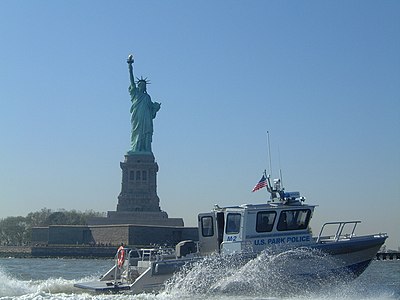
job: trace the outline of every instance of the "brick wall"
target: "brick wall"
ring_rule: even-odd
[[[154,244],[157,245],[162,245],[175,246],[179,242],[183,240],[190,239],[198,240],[197,228],[170,227],[166,227],[131,225],[129,228],[129,245],[141,246]]]
[[[48,244],[86,244],[89,242],[86,240],[90,239],[90,232],[87,226],[77,226],[57,225],[49,226],[49,235]]]
[[[87,226],[54,225],[42,228],[37,227],[32,229],[32,244],[67,245],[111,245],[116,246],[121,244],[135,246],[162,245],[166,244],[172,246],[183,240],[198,240],[198,231],[196,227],[151,226],[147,225],[109,225]]]
[[[97,244],[102,244],[109,245],[107,244],[115,245],[119,245],[122,243],[126,245],[129,243],[128,237],[129,225],[110,225],[108,226],[91,226],[90,228],[93,238],[94,242]]]
[[[32,227],[31,240],[32,245],[39,244],[47,244],[49,240],[49,227],[34,227],[33,229]]]

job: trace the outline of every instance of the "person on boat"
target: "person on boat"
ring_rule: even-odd
[[[118,247],[117,256],[117,267],[121,269],[125,262],[125,250],[124,245],[122,242],[119,248]]]
[[[280,216],[277,228],[279,230],[286,230],[288,229],[287,218],[286,213],[284,212],[282,212]]]
[[[271,231],[269,229],[269,218],[267,216],[263,216],[261,222],[260,227],[259,225],[258,231],[263,232]]]

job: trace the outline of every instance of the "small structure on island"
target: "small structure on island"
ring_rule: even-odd
[[[87,226],[56,225],[47,227],[33,228],[32,235],[32,243],[53,245],[64,244],[81,244],[94,245],[98,244],[115,245],[122,243],[133,246],[143,246],[151,244],[165,244],[174,245],[184,239],[198,240],[197,227],[184,227],[183,218],[169,218],[167,213],[160,208],[160,200],[157,194],[157,173],[159,168],[152,151],[153,121],[161,107],[160,103],[152,101],[150,96],[147,92],[147,78],[134,79],[133,66],[134,61],[133,55],[129,55],[127,60],[130,80],[129,91],[131,98],[131,148],[125,155],[124,161],[119,163],[122,170],[122,178],[121,191],[119,195],[116,211],[108,211],[107,217],[97,217],[89,219]]]

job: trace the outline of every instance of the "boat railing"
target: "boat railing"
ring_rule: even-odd
[[[321,229],[316,241],[317,243],[324,242],[338,242],[339,240],[346,239],[351,239],[355,234],[354,235],[356,228],[357,224],[361,223],[361,221],[356,220],[358,221],[348,221],[328,222],[324,223]],[[328,226],[331,227],[337,226],[336,231],[334,235],[328,235],[324,236],[323,234],[325,230]],[[350,227],[348,226],[353,226],[351,229],[351,233],[342,234],[345,227]]]
[[[140,252],[140,257],[142,261],[151,261],[156,260],[156,261],[171,257],[175,257],[175,249],[166,247],[162,247],[158,248],[143,248],[138,250],[139,254]]]
[[[141,260],[144,261],[149,261],[153,260],[153,256],[154,257],[157,250],[158,249],[153,248],[149,249],[143,248],[145,249],[140,249],[139,251],[141,255]]]

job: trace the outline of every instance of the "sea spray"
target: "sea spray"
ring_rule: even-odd
[[[199,294],[208,296],[215,295],[243,295],[279,297],[306,296],[322,287],[326,288],[328,282],[331,287],[333,282],[340,284],[350,279],[351,275],[345,271],[337,271],[337,262],[327,255],[313,249],[295,249],[277,253],[270,250],[261,252],[258,256],[252,259],[243,255],[212,255],[196,262],[185,266],[167,282],[163,293],[180,297]]]
[[[81,291],[73,287],[73,285],[77,280],[73,280],[61,278],[53,278],[34,280],[33,279],[27,280],[22,280],[8,274],[2,269],[0,269],[0,299],[14,299],[21,297],[24,299],[32,299],[49,298],[50,295],[59,294],[71,294],[78,293]],[[98,278],[91,277],[87,277],[86,280],[95,280]]]
[[[34,290],[30,284],[30,282],[24,282],[11,277],[11,276],[7,274],[1,268],[0,271],[0,297],[11,296],[18,296],[32,293]]]

